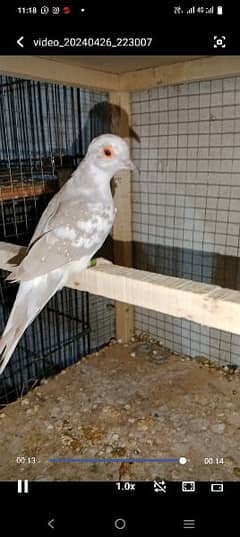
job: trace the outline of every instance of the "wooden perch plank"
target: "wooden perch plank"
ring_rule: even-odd
[[[186,319],[206,326],[240,335],[240,292],[222,288],[218,286],[196,282],[179,278],[162,275],[114,265],[104,265],[100,267],[96,267],[85,270],[78,274],[69,282],[68,286],[75,289],[87,291],[94,294],[152,310],[176,317]],[[8,243],[0,242],[0,268],[11,270],[7,260],[17,254],[19,247]]]
[[[9,261],[10,259],[18,254],[22,247],[21,246],[5,242],[0,242],[0,269],[8,270],[9,271],[13,270],[13,266],[12,265]]]

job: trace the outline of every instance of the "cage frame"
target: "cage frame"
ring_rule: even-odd
[[[129,59],[126,55],[126,73],[113,73],[69,64],[58,61],[57,57],[15,56],[0,56],[0,74],[41,81],[108,91],[110,102],[119,106],[122,111],[119,123],[119,134],[129,141],[129,127],[131,123],[131,111],[130,100],[131,92],[169,85],[174,85],[212,79],[240,76],[240,56],[217,56],[197,57],[193,59],[162,65],[159,59],[159,66],[134,70],[127,69]],[[178,314],[178,302],[182,287],[190,287],[193,282],[179,278],[164,277],[166,281],[161,281],[162,276],[133,269],[129,269],[131,256],[132,232],[131,216],[132,210],[131,187],[131,173],[123,172],[117,176],[124,176],[124,181],[119,182],[115,198],[118,215],[113,227],[114,251],[114,261],[122,266],[97,268],[84,271],[75,282],[69,282],[69,286],[79,290],[84,290],[116,300],[116,337],[126,343],[134,333],[134,295],[138,300],[137,305],[166,313],[161,302],[157,306],[152,288],[154,275],[155,291],[160,299],[164,288],[173,293],[171,315]],[[183,304],[182,317],[189,319],[188,305],[190,300],[192,311],[191,320],[202,319],[205,325],[240,334],[240,327],[237,316],[240,312],[240,291],[234,291],[210,285],[203,299],[205,284],[194,282],[198,305],[194,306],[190,294]],[[20,248],[9,243],[0,243],[0,268],[10,269],[7,260]],[[141,294],[141,284],[144,280],[144,290]],[[179,280],[174,289],[173,280]],[[199,308],[204,310],[200,315]]]

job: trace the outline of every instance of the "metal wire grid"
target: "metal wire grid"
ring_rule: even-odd
[[[16,243],[24,246],[28,243],[33,233],[37,223],[42,213],[51,197],[51,195],[44,194],[42,195],[33,197],[9,200],[5,201],[0,204],[1,211],[0,212],[0,240]]]
[[[221,80],[214,80],[160,88],[133,94],[132,101],[133,126],[140,138],[140,144],[133,140],[133,157],[140,171],[140,178],[133,178],[133,226],[135,267],[204,282],[212,283],[239,290],[239,251],[240,196],[240,77]],[[135,319],[137,330],[150,332],[172,350],[193,356],[202,355],[224,362],[240,365],[239,336],[208,328],[186,321],[136,308]]]
[[[91,336],[91,352],[96,351],[110,341],[111,338],[115,337],[115,306],[114,301],[95,295],[90,294],[89,297],[90,324]]]
[[[99,103],[105,104],[107,97],[106,93],[84,89],[15,78],[0,76],[0,98],[2,111],[0,125],[0,134],[1,140],[0,157],[3,162],[11,160],[12,165],[16,160],[21,176],[21,171],[25,161],[29,164],[37,158],[51,158],[51,163],[55,156],[62,158],[66,155],[70,155],[81,158],[84,154],[92,137],[108,130],[108,119],[99,114],[92,114],[94,107],[99,108]]]
[[[55,374],[64,368],[79,360],[79,357],[85,355],[90,352],[90,338],[88,297],[86,293],[78,293],[66,288],[54,296],[32,324],[25,332],[9,364],[0,379],[0,405],[5,404],[24,394],[34,385],[40,382],[42,378]],[[0,331],[4,328],[14,300],[17,286],[8,283],[2,278],[8,274],[1,270],[1,281],[0,292],[1,296],[0,311]]]

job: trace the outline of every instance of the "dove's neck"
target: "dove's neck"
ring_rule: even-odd
[[[68,183],[73,182],[74,184],[74,192],[78,191],[82,199],[89,201],[97,200],[106,202],[107,201],[112,201],[112,195],[110,185],[112,174],[109,174],[93,165],[88,165],[83,161],[79,166]]]

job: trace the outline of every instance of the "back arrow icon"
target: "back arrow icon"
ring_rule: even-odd
[[[17,44],[22,48],[24,48],[24,46],[22,42],[22,41],[24,38],[24,36],[22,36],[17,40]]]
[[[55,526],[53,524],[55,520],[54,518],[52,519],[48,522],[48,525],[51,529],[55,529]]]

